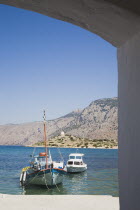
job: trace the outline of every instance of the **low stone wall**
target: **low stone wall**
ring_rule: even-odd
[[[72,210],[100,210],[119,210],[119,198],[110,196],[82,195],[31,195],[6,195],[1,194],[0,197],[0,209],[3,210],[31,210],[31,209],[36,210]]]

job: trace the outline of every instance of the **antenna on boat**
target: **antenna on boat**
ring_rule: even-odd
[[[48,167],[48,161],[47,154],[48,156],[47,152],[48,154],[47,147],[47,141],[46,128],[46,115],[45,110],[43,111],[44,113],[43,117],[44,121],[44,143],[46,156],[46,170]]]

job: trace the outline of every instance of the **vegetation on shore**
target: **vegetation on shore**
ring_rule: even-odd
[[[95,139],[91,140],[91,139],[77,137],[70,135],[66,135],[64,136],[60,136],[54,137],[48,140],[48,146],[51,147],[58,147],[75,148],[108,148],[116,148],[118,147],[118,143],[117,141],[112,139],[113,140],[103,139]],[[37,146],[39,147],[44,146],[44,142],[38,142],[31,146]]]

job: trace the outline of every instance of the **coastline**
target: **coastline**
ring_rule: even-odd
[[[87,147],[89,148],[83,147],[59,147],[47,146],[50,148],[68,148],[81,149],[81,148],[86,149],[118,149],[118,147],[109,148],[101,147]],[[24,147],[32,147],[35,148],[33,147],[41,148],[45,146],[40,146],[28,145],[24,145]],[[13,146],[15,145],[10,145]]]
[[[66,210],[64,209],[71,210],[71,209],[76,210],[78,209],[83,210],[87,209],[90,210],[119,210],[119,198],[117,197],[113,197],[109,195],[18,195],[0,194],[0,209],[5,210],[32,210],[30,209],[39,210],[50,210],[48,209],[55,210]]]
[[[118,149],[118,147],[111,148],[99,147],[98,148],[92,147],[85,148],[81,147],[57,147],[47,146],[50,148],[61,148],[59,149],[64,148],[68,148],[79,149],[83,149],[81,148],[86,149]],[[34,148],[34,147],[38,148],[42,148],[45,146],[40,146],[26,145],[0,145],[1,146],[12,146],[25,147],[30,147]]]
[[[87,147],[89,148],[83,147],[61,147],[47,146],[50,148],[61,148],[59,149],[64,148],[68,148],[81,149],[81,148],[88,149],[118,149],[118,147],[109,148],[101,147],[96,148],[94,147]],[[35,148],[33,147],[40,148],[44,147],[45,146],[41,146],[27,145],[9,145],[5,144],[7,145],[0,145],[1,146],[12,146],[25,147],[30,147]]]
[[[74,149],[82,148],[99,149],[118,149],[118,141],[114,139],[93,139],[83,138],[75,136],[69,135],[60,135],[51,138],[47,140],[47,146],[51,148],[76,148]],[[13,144],[11,145],[7,143],[7,144],[3,146],[15,146],[32,147],[44,147],[44,141],[38,141],[34,143],[34,140],[31,141],[33,142],[27,141],[22,143],[22,146],[19,142],[19,144]]]
[[[52,138],[48,139],[47,144],[48,147],[52,147],[67,148],[91,148],[108,149],[116,149],[118,148],[118,144],[117,140],[109,139],[93,139],[83,138],[75,136],[69,135],[60,135]],[[40,141],[42,142],[30,143],[30,144],[28,143],[25,145],[30,146],[44,146],[44,141]]]

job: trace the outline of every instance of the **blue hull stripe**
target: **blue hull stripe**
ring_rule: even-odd
[[[27,174],[27,176],[28,178],[42,175],[49,173],[53,173],[51,174],[56,173],[57,173],[65,175],[67,174],[67,172],[61,169],[62,170],[58,169],[47,169],[45,170],[37,171],[33,173],[29,174]]]

